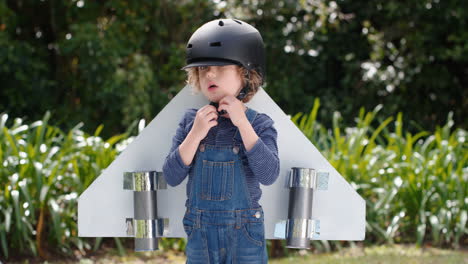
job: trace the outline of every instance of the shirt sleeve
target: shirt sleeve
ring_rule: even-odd
[[[259,114],[254,123],[254,128],[259,138],[250,151],[246,151],[246,155],[248,160],[249,165],[253,173],[259,182],[264,185],[270,185],[275,182],[279,175],[280,165],[278,156],[277,137],[277,132],[273,125],[273,120],[265,114]]]
[[[191,124],[193,123],[194,110],[196,114],[196,110],[193,109],[189,109],[179,123],[177,131],[172,140],[172,146],[170,151],[165,160],[163,167],[163,174],[165,179],[170,186],[176,186],[180,184],[186,177],[191,167],[191,165],[186,166],[183,162],[179,152],[179,146],[185,139],[187,135],[191,128]]]

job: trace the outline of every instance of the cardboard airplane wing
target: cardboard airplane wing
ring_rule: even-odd
[[[365,235],[365,202],[337,171],[329,163],[280,108],[275,103],[264,90],[260,89],[247,106],[259,112],[268,114],[274,121],[274,125],[278,133],[278,144],[280,164],[280,175],[276,182],[269,186],[261,186],[263,195],[259,201],[265,211],[265,234],[267,239],[287,239],[288,230],[302,232],[302,229],[292,228],[291,211],[291,202],[297,196],[306,197],[299,207],[311,210],[311,219],[306,219],[305,225],[310,224],[314,227],[307,229],[311,239],[320,240],[363,240]],[[127,187],[132,186],[138,181],[126,178],[128,172],[160,172],[146,175],[156,180],[160,178],[163,164],[171,146],[178,124],[186,109],[201,107],[209,103],[201,94],[193,95],[190,87],[186,86],[152,121],[116,159],[79,197],[78,208],[78,229],[80,237],[133,237],[132,233],[129,229],[136,228],[129,219],[137,218],[136,214],[149,214],[138,209],[141,196],[137,196]],[[187,178],[181,184],[175,187],[166,186],[156,191],[154,199],[155,205],[152,214],[163,220],[159,237],[185,237],[182,221],[185,210]],[[305,193],[294,187],[309,186],[313,192]],[[155,181],[157,187],[163,183]]]

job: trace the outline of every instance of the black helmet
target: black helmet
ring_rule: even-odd
[[[218,19],[206,23],[196,30],[189,40],[186,49],[186,65],[183,69],[199,66],[218,66],[234,64],[240,65],[249,70],[255,70],[262,76],[262,84],[265,77],[265,54],[263,40],[258,30],[247,23],[236,19]]]

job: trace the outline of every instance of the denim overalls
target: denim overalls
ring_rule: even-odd
[[[195,162],[190,174],[192,181],[190,188],[190,195],[186,205],[187,209],[183,221],[184,228],[188,238],[186,247],[187,263],[211,264],[216,263],[267,263],[267,254],[264,233],[264,218],[262,208],[252,208],[250,194],[246,183],[244,169],[240,155],[244,150],[239,131],[236,127],[236,132],[231,145],[216,146],[207,144],[202,140],[195,156]],[[246,116],[251,124],[258,113],[247,107]]]

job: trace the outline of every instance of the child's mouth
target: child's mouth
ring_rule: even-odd
[[[219,87],[216,85],[210,85],[208,88],[209,91],[212,91],[216,89],[217,88]]]

